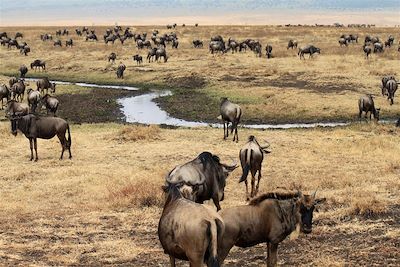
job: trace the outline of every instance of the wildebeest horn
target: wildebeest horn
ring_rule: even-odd
[[[312,198],[315,198],[317,190],[316,189],[312,195],[311,194]]]

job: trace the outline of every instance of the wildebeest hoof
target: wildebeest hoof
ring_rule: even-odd
[[[38,158],[36,158],[35,161],[36,163],[38,160]]]

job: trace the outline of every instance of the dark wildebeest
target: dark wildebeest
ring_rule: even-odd
[[[267,59],[268,58],[272,58],[272,46],[268,44],[267,44],[265,48],[266,52]]]
[[[354,42],[358,43],[358,35],[352,34],[350,34],[349,37],[350,37],[350,41],[352,42],[356,41]]]
[[[9,48],[14,47],[18,48],[19,46],[17,40],[13,39],[12,39],[8,42],[7,47]]]
[[[26,57],[30,51],[31,51],[29,46],[27,45],[26,45],[20,48],[20,54],[24,54]]]
[[[30,87],[27,91],[27,97],[28,103],[32,112],[32,113],[36,113],[36,108],[37,108],[39,103],[41,99],[40,92],[31,88]]]
[[[370,46],[366,45],[364,45],[363,50],[365,54],[367,60],[368,59],[370,54],[372,53],[372,50]]]
[[[8,38],[7,33],[5,32],[0,32],[0,39],[4,38]]]
[[[225,98],[221,98],[220,110],[220,114],[222,121],[223,119],[224,137],[224,141],[229,135],[229,123],[232,123],[231,130],[231,135],[235,130],[233,141],[239,142],[238,141],[238,132],[237,128],[241,118],[242,112],[240,106],[229,101],[228,98],[224,97]]]
[[[137,54],[138,55],[134,55],[133,58],[133,60],[137,62],[138,65],[142,63],[143,61],[143,60],[142,56],[141,56]]]
[[[298,54],[300,58],[301,60],[301,58],[305,59],[304,54],[309,54],[309,58],[313,57],[313,54],[316,53],[320,54],[320,49],[312,45],[308,45],[302,48],[299,48]]]
[[[89,34],[89,31],[88,27],[84,26],[82,29],[82,33],[85,32],[87,34]]]
[[[217,35],[212,37],[211,36],[211,41],[220,42],[224,42],[223,37],[221,35]]]
[[[396,127],[400,127],[400,118],[397,120]]]
[[[42,97],[41,102],[41,107],[43,104],[46,108],[47,114],[49,114],[49,112],[53,114],[53,116],[55,116],[59,105],[59,101],[54,97],[53,97],[48,94],[46,94],[46,95]]]
[[[197,39],[198,40],[194,40],[192,41],[194,48],[202,48],[203,46],[203,42],[202,41]]]
[[[373,52],[376,53],[378,52],[381,53],[384,51],[384,47],[382,43],[378,42],[377,42],[375,43],[374,44],[374,48]]]
[[[201,267],[205,264],[209,267],[215,267],[220,266],[218,263],[218,243],[222,241],[222,237],[224,232],[224,224],[219,214],[210,208],[185,198],[184,195],[177,184],[170,184],[164,187],[164,191],[166,194],[166,199],[161,217],[158,226],[158,233],[159,239],[165,253],[169,255],[170,259],[170,266],[175,267],[175,259],[179,259],[189,261],[191,267]],[[186,191],[192,191],[189,187]],[[192,196],[196,192],[190,192]]]
[[[203,152],[193,160],[181,165],[175,167],[166,177],[166,184],[177,184],[181,183],[193,188],[197,188],[197,193],[194,201],[201,204],[206,200],[212,199],[218,211],[221,209],[219,202],[224,200],[224,190],[226,183],[227,176],[238,166],[235,164],[231,166],[221,163],[219,157],[208,152]]]
[[[71,39],[67,40],[66,41],[66,47],[72,47],[73,45],[73,40]]]
[[[179,42],[175,37],[172,42],[172,48],[173,48],[177,49],[179,45]]]
[[[119,78],[123,79],[123,74],[126,68],[126,66],[122,63],[121,62],[117,69],[116,74],[117,74],[117,78]]]
[[[111,36],[106,36],[105,35],[104,40],[107,45],[110,41],[113,45],[116,39],[117,41],[118,37],[115,35],[109,35]]]
[[[241,149],[239,155],[240,160],[242,169],[242,175],[239,181],[239,183],[244,181],[246,186],[246,201],[256,196],[259,190],[259,183],[261,178],[261,174],[262,162],[264,158],[264,154],[271,153],[266,150],[269,146],[269,142],[266,146],[261,146],[253,135],[250,135],[248,141]],[[247,177],[250,170],[251,176],[251,192],[249,196]],[[255,177],[258,171],[258,178],[257,185],[255,185]]]
[[[18,101],[18,97],[21,102],[22,102],[24,97],[25,89],[25,85],[23,80],[18,80],[17,82],[13,84],[11,88],[12,96],[13,99]]]
[[[242,51],[246,52],[247,51],[247,47],[248,47],[246,43],[247,42],[242,42],[240,43],[239,44],[239,52],[243,52]]]
[[[348,46],[348,43],[346,39],[344,38],[340,38],[338,42],[339,42],[340,46],[344,46],[342,45],[347,46]]]
[[[56,40],[53,44],[53,46],[57,46],[62,47],[62,43],[61,40]]]
[[[390,100],[390,105],[393,105],[394,101],[394,97],[395,93],[396,92],[398,88],[398,84],[399,84],[396,80],[392,79],[386,83],[386,89],[388,96],[388,100]]]
[[[211,41],[209,45],[209,52],[210,50],[211,54],[215,54],[213,53],[218,52],[225,53],[226,51],[226,50],[224,42],[220,41]]]
[[[385,41],[384,44],[385,48],[388,47],[390,48],[392,44],[389,40]]]
[[[316,192],[310,195],[304,195],[300,192],[295,193],[291,192],[271,192],[263,194],[256,198],[252,199],[248,205],[228,208],[224,209],[219,212],[225,224],[225,231],[222,240],[218,245],[218,253],[220,265],[224,260],[233,246],[237,246],[243,248],[253,246],[262,243],[267,243],[268,248],[267,267],[277,267],[277,250],[279,243],[283,241],[289,235],[294,238],[297,237],[300,231],[307,234],[312,232],[312,226],[313,212],[319,204],[323,203],[326,199],[315,199]]]
[[[18,79],[15,77],[11,77],[9,81],[9,87],[11,88],[14,84],[18,82]]]
[[[37,59],[33,61],[30,65],[30,66],[32,70],[35,66],[35,70],[36,72],[37,68],[39,68],[43,70],[47,69],[46,68],[46,66],[45,61],[44,61]]]
[[[62,32],[61,30],[56,30],[56,36],[61,36]]]
[[[158,47],[156,51],[156,61],[161,60],[161,58],[162,56],[164,60],[164,64],[166,61],[167,63],[168,57],[166,53],[166,49],[163,47]]]
[[[5,112],[6,116],[21,116],[28,115],[30,111],[28,104],[24,103],[20,103],[14,100],[11,100],[7,101],[7,106]]]
[[[394,44],[394,36],[393,35],[389,35],[387,42],[389,43],[389,47]]]
[[[197,23],[196,22],[195,27],[198,27],[200,25]]]
[[[93,33],[90,34],[86,36],[86,41],[91,40],[93,40],[98,41],[98,40],[97,36]]]
[[[56,84],[51,82],[50,81],[47,77],[41,79],[36,82],[37,88],[37,90],[41,92],[41,94],[44,94],[44,90],[46,90],[46,94],[48,93],[48,89],[51,89],[51,93],[55,93],[56,88]]]
[[[82,36],[82,31],[81,30],[77,28],[76,30],[75,28],[75,31],[78,36]]]
[[[148,62],[150,63],[150,59],[152,62],[154,59],[155,57],[156,59],[156,54],[157,48],[155,47],[151,49],[149,49],[147,57]]]
[[[71,148],[71,140],[70,129],[68,123],[64,120],[60,118],[54,117],[39,117],[32,114],[22,116],[9,116],[11,123],[12,133],[15,137],[17,134],[17,130],[19,130],[29,139],[31,152],[31,156],[30,160],[34,160],[33,149],[34,146],[36,156],[35,161],[39,160],[38,159],[37,146],[37,138],[46,139],[50,139],[57,135],[61,143],[62,149],[60,161],[63,157],[64,152],[67,148],[69,152],[69,158],[72,159]],[[68,130],[68,136],[66,139],[65,135]]]
[[[65,35],[69,36],[67,35],[69,35],[69,31],[65,28],[64,29],[62,32],[63,37]]]
[[[373,114],[374,116],[374,118],[377,122],[379,119],[379,114],[380,110],[379,108],[375,108],[373,97],[373,96],[369,94],[370,95],[361,96],[358,101],[359,109],[359,119],[361,120],[362,111],[363,112],[365,112],[365,118],[367,118],[368,111],[369,113],[370,111],[370,117],[369,115],[370,121]]]
[[[298,44],[299,43],[295,40],[291,40],[293,39],[289,40],[287,47],[287,49],[291,48],[292,49],[297,48]]]
[[[117,59],[116,53],[112,52],[108,57],[108,62],[110,62],[111,61],[113,65],[115,63],[116,57]]]
[[[1,107],[2,111],[4,109],[4,105],[3,102],[4,98],[6,98],[6,102],[7,101],[11,99],[11,92],[8,87],[4,84],[0,85],[0,93]]]
[[[388,81],[393,79],[394,80],[396,81],[395,77],[391,75],[387,75],[389,76],[384,76],[382,79],[382,96],[388,95],[388,94],[387,90],[386,85]]]

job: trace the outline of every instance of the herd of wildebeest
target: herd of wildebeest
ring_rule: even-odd
[[[189,261],[191,266],[220,266],[233,246],[247,247],[262,243],[267,243],[268,249],[267,266],[277,266],[277,250],[279,243],[291,234],[301,232],[310,233],[312,229],[313,210],[326,199],[316,199],[316,192],[308,195],[297,190],[292,191],[282,188],[274,192],[258,194],[262,163],[265,156],[271,152],[267,150],[270,144],[260,145],[255,136],[250,136],[239,152],[242,174],[239,182],[245,182],[248,205],[221,209],[220,201],[224,200],[224,190],[228,175],[239,166],[221,163],[219,157],[209,152],[204,152],[191,161],[176,167],[166,175],[164,190],[166,194],[166,199],[158,228],[159,239],[164,250],[170,257],[170,265],[175,267],[175,258]],[[61,160],[66,149],[71,159],[71,137],[69,123],[55,115],[60,102],[55,98],[56,84],[45,78],[36,80],[36,89],[28,88],[29,84],[24,80],[29,68],[23,65],[19,68],[20,78],[11,77],[8,86],[4,84],[0,86],[0,96],[3,110],[3,100],[7,98],[6,116],[11,122],[12,133],[16,136],[19,129],[29,140],[32,160],[38,160],[37,149],[37,138],[49,139],[57,135],[62,145]],[[162,58],[165,63],[168,59],[166,47],[169,43],[173,49],[178,49],[179,41],[175,32],[160,35],[158,29],[152,32],[150,40],[147,40],[147,33],[132,33],[129,27],[124,30],[118,26],[113,29],[107,29],[103,37],[106,44],[119,40],[122,44],[129,39],[134,39],[138,49],[148,48],[147,61],[158,61]],[[262,57],[262,45],[258,40],[249,39],[239,42],[230,37],[226,43],[221,35],[211,37],[209,44],[209,53],[244,52],[248,49],[254,52],[258,57]],[[242,107],[222,97],[220,107],[220,117],[223,121],[224,139],[233,133],[233,141],[239,142],[238,128],[242,115]],[[379,38],[366,36],[363,49],[367,58],[371,52],[380,53],[384,51],[384,47],[391,47],[394,43],[394,36],[389,36],[387,41],[382,44]],[[375,107],[373,94],[359,97],[358,103],[360,120],[363,112],[379,121],[379,109]],[[399,84],[394,76],[386,76],[382,78],[381,94],[387,97],[391,106],[394,102],[394,96]],[[0,33],[1,44],[20,49],[21,53],[27,55],[31,49],[25,42],[19,43],[16,38],[23,38],[23,34],[18,32],[12,40],[6,32]],[[94,30],[85,27],[74,30],[79,37],[86,33],[85,41],[99,41]],[[300,60],[306,54],[320,53],[320,49],[311,44],[297,50]],[[340,35],[339,46],[347,46],[351,43],[358,43],[358,35]],[[29,64],[32,70],[47,70],[45,61],[38,59]],[[122,62],[117,69],[117,77],[121,79],[126,68]],[[289,40],[287,50],[299,47],[297,40]],[[69,30],[56,30],[56,37],[69,36]],[[272,58],[272,45],[266,44],[265,49],[267,58]],[[53,40],[52,34],[46,33],[39,37],[45,42]],[[218,210],[200,204],[207,200],[212,200]],[[192,42],[194,48],[203,48],[203,41],[197,39]],[[143,62],[143,57],[137,54],[132,57],[139,65]],[[114,63],[117,58],[116,52],[108,56],[108,62]],[[73,47],[74,43],[71,38],[65,41],[65,46]],[[61,39],[56,39],[53,46],[62,46]],[[47,117],[41,114],[42,107],[47,109]],[[247,178],[250,172],[251,178],[250,193]],[[166,26],[169,29],[176,28],[175,24]],[[23,102],[26,90],[27,103]],[[186,220],[189,213],[191,220]]]

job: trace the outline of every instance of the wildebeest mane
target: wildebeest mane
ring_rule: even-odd
[[[252,199],[249,203],[249,205],[254,206],[255,206],[267,199],[286,200],[287,200],[299,197],[299,192],[267,192],[257,197]]]
[[[171,202],[177,199],[182,198],[182,195],[178,187],[178,184],[170,183],[166,183],[168,184],[162,187],[163,191],[167,194],[167,198],[165,204],[166,205]]]

